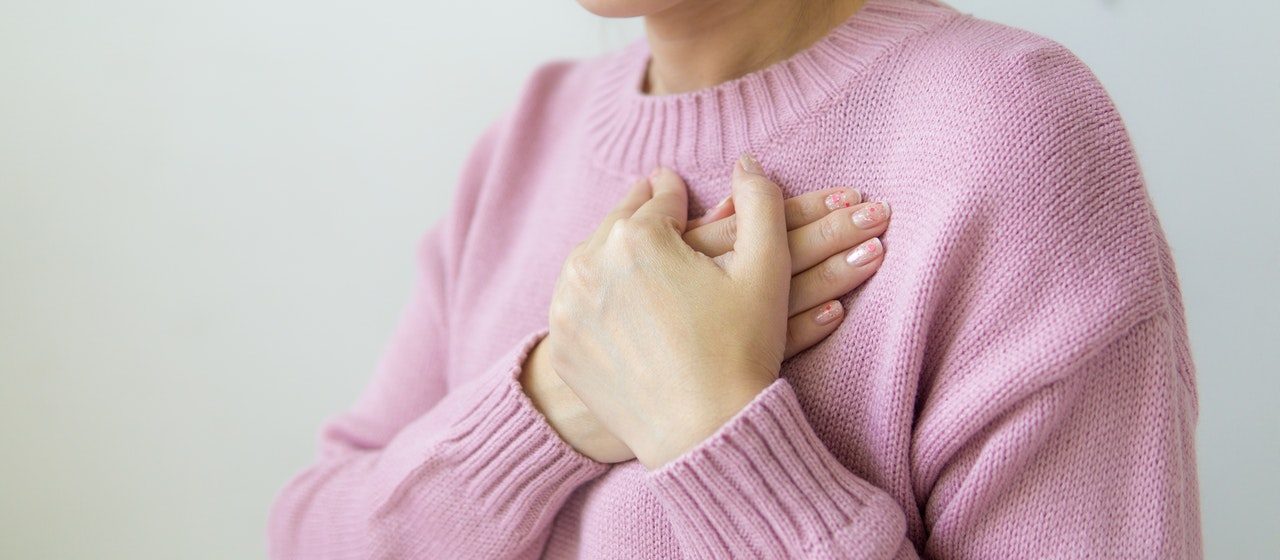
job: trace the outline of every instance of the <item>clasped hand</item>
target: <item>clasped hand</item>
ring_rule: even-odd
[[[784,201],[780,190],[748,155],[734,165],[732,199],[711,213],[733,210],[733,216],[687,231],[687,187],[673,171],[663,168],[637,183],[587,240],[570,252],[557,282],[549,316],[550,331],[527,358],[521,381],[535,405],[569,444],[597,461],[616,462],[634,457],[651,470],[667,463],[704,441],[776,379],[783,359],[825,338],[837,326],[843,310],[833,299],[862,283],[877,267],[884,251],[875,235],[883,231],[889,209],[882,202],[854,206],[848,190],[835,191],[822,199],[800,197]]]

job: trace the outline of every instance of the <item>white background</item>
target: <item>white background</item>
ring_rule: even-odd
[[[599,54],[638,36],[638,22],[598,21],[569,0],[526,2],[155,0],[0,0],[0,492],[0,558],[251,558],[263,556],[265,513],[276,490],[311,459],[317,426],[352,401],[369,376],[413,280],[413,245],[444,208],[464,157],[481,128],[509,104],[529,70],[546,59]],[[1199,461],[1206,551],[1210,558],[1273,558],[1280,548],[1280,413],[1280,305],[1272,291],[1280,282],[1280,62],[1280,9],[1272,2],[955,0],[957,8],[1056,38],[1088,62],[1113,94],[1132,132],[1182,277],[1200,386]]]

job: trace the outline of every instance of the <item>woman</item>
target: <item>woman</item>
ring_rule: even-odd
[[[595,14],[646,17],[647,38],[620,52],[589,60],[548,64],[531,76],[517,105],[484,133],[468,162],[452,210],[420,241],[420,282],[371,384],[354,408],[326,424],[319,459],[283,489],[270,516],[271,555],[281,558],[938,558],[1195,557],[1201,554],[1194,452],[1195,386],[1176,274],[1121,120],[1093,74],[1064,48],[1044,38],[963,15],[938,2],[921,0],[729,1],[704,0],[581,0]]]

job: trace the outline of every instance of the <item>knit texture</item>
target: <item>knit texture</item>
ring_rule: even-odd
[[[783,62],[712,88],[673,96],[645,96],[638,90],[649,55],[645,41],[594,59],[548,63],[532,75],[515,106],[484,132],[465,166],[451,209],[419,242],[419,279],[369,387],[350,409],[325,424],[316,461],[284,487],[270,512],[270,554],[276,558],[1190,558],[1202,556],[1193,433],[1199,409],[1177,275],[1122,121],[1092,73],[1064,47],[1030,33],[973,18],[931,0],[873,0],[815,44]],[[752,152],[789,196],[832,186],[852,186],[894,208],[881,270],[842,301],[848,315],[833,336],[782,364],[781,377],[704,443],[653,473],[634,462],[606,466],[584,458],[558,438],[516,382],[524,357],[545,332],[552,289],[566,254],[592,231],[634,178],[662,163],[681,173],[689,184],[692,216],[728,195],[731,163],[743,151]]]

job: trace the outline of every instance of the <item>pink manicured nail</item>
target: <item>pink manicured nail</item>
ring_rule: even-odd
[[[881,241],[877,238],[872,238],[854,248],[846,257],[846,261],[853,266],[859,266],[867,264],[883,253],[883,247]]]
[[[867,229],[883,223],[889,217],[890,213],[889,207],[886,202],[880,201],[864,206],[852,214],[852,220],[855,225],[863,229]]]
[[[860,200],[860,193],[855,189],[849,189],[847,195],[846,190],[842,190],[829,194],[824,200],[826,208],[833,211],[842,208],[850,207],[854,203],[850,200]]]
[[[745,172],[759,175],[763,175],[764,171],[761,165],[755,160],[753,156],[748,153],[743,153],[740,158],[740,164]]]
[[[832,301],[823,306],[814,317],[815,322],[820,325],[827,325],[840,318],[843,311],[841,304],[837,301]]]

